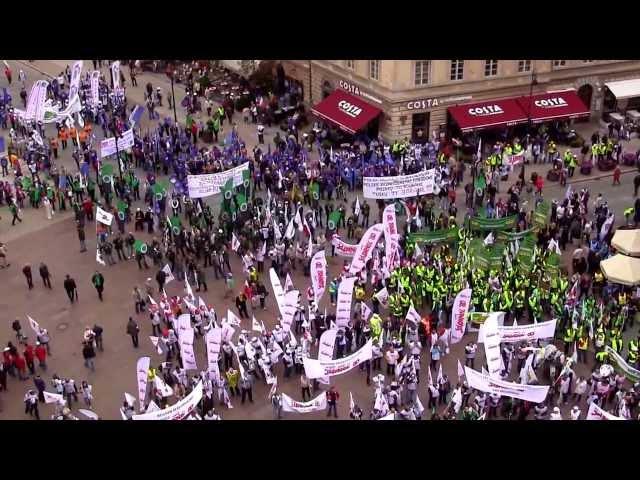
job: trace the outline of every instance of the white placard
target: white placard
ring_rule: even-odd
[[[361,349],[346,357],[333,360],[318,360],[307,358],[303,359],[306,376],[311,379],[322,377],[329,377],[339,375],[347,372],[356,367],[360,364],[372,358],[372,339],[370,339]]]
[[[211,196],[220,193],[223,187],[230,178],[233,178],[233,183],[234,187],[242,185],[244,180],[242,172],[249,169],[249,162],[223,172],[213,174],[187,175],[187,184],[190,198],[199,198]]]
[[[130,129],[123,132],[122,137],[117,139],[117,149],[116,146],[116,137],[110,137],[101,141],[100,144],[100,153],[101,159],[111,155],[116,154],[117,151],[121,151],[133,147],[134,143],[135,143],[133,129]]]
[[[133,415],[133,420],[181,420],[191,413],[196,407],[202,398],[203,394],[203,389],[202,382],[199,382],[194,388],[190,394],[175,404],[165,409],[145,413],[138,415]]]
[[[470,387],[482,391],[503,396],[507,396],[537,403],[543,402],[547,396],[550,386],[539,386],[525,385],[502,381],[476,371],[468,367],[465,367],[465,377]]]
[[[518,343],[522,341],[533,341],[538,339],[553,338],[555,333],[557,319],[544,322],[539,322],[535,324],[508,326],[498,326],[498,333],[500,337],[500,342],[509,343]],[[484,322],[480,327],[478,333],[478,339],[477,343],[484,343],[486,331]]]
[[[363,177],[363,189],[365,198],[380,199],[391,199],[413,197],[420,195],[432,194],[435,182],[435,169],[421,171],[414,174],[408,175],[385,177]]]
[[[282,402],[282,410],[286,412],[304,413],[308,413],[316,411],[321,411],[327,408],[326,392],[324,392],[308,402],[299,402],[294,400],[284,393],[281,394]]]
[[[380,237],[383,233],[383,224],[375,224],[368,229],[360,241],[358,245],[348,272],[353,275],[358,273],[365,267],[366,263],[372,256],[374,247],[377,245]]]
[[[336,315],[336,325],[339,327],[346,327],[350,320],[353,293],[356,277],[351,277],[342,280],[338,288]]]
[[[339,256],[348,257],[353,257],[357,250],[358,245],[349,244],[341,240],[335,233],[332,239],[332,244],[334,248],[335,253]]]

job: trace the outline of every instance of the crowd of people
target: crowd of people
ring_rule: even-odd
[[[105,78],[100,79],[100,103],[89,103],[90,75],[83,75],[80,91],[84,128],[57,123],[54,128],[22,123],[5,104],[0,112],[0,123],[9,128],[10,152],[3,164],[13,179],[0,187],[0,201],[10,206],[15,225],[27,198],[34,209],[44,206],[48,219],[58,210],[73,209],[82,251],[87,222],[96,222],[98,270],[92,278],[100,302],[108,269],[134,258],[140,270],[154,269],[155,275],[131,286],[135,315],[148,315],[163,362],[147,367],[145,405],[127,398],[120,409],[124,419],[165,407],[187,397],[201,385],[204,393],[189,417],[219,421],[235,401],[254,403],[254,383],[265,382],[276,419],[287,405],[277,380],[298,377],[303,402],[326,391],[327,414],[337,416],[338,390],[306,375],[304,358],[316,358],[324,333],[337,329],[332,349],[336,360],[357,353],[371,341],[373,354],[358,366],[362,381],[374,386],[368,406],[351,402],[348,414],[355,419],[529,419],[562,419],[561,406],[572,403],[570,419],[583,419],[592,401],[616,417],[638,418],[639,378],[622,374],[610,357],[610,349],[623,356],[631,369],[638,369],[638,340],[633,333],[638,295],[635,289],[606,281],[599,263],[613,253],[614,213],[600,194],[593,200],[588,188],[568,192],[560,201],[545,198],[542,177],[523,178],[505,160],[523,153],[526,162],[553,161],[571,177],[577,164],[571,153],[562,159],[553,139],[510,139],[485,150],[469,164],[455,158],[455,144],[434,138],[423,144],[406,141],[361,140],[333,149],[313,135],[299,133],[295,119],[265,145],[263,119],[252,112],[266,101],[257,95],[243,120],[257,123],[258,144],[251,148],[239,133],[233,101],[207,107],[206,121],[198,122],[190,102],[185,126],[152,113],[163,98],[149,83],[145,88],[151,127],[143,133],[129,117],[132,109]],[[547,399],[539,404],[471,389],[460,367],[453,381],[443,369],[443,360],[451,355],[452,311],[457,294],[468,287],[471,291],[472,314],[503,311],[505,325],[534,323],[558,318],[555,338],[501,345],[502,380],[534,385],[551,385]],[[284,284],[283,294],[295,289],[290,275],[299,271],[312,283],[312,259],[318,251],[336,257],[343,238],[355,246],[390,207],[397,216],[399,227],[395,257],[381,240],[356,274],[349,322],[337,328],[335,308],[341,283],[353,276],[347,256],[341,272],[327,279],[329,302],[324,310],[313,286],[300,289],[289,329],[282,310],[272,329],[256,322],[253,313],[265,308],[275,277]],[[9,341],[0,371],[0,388],[7,390],[7,375],[24,381],[28,367],[36,388],[25,395],[25,413],[39,419],[38,403],[45,402],[46,382],[36,374],[34,358],[44,374],[50,352],[48,331],[41,329],[35,346],[24,340],[18,320],[12,324],[20,349]],[[434,168],[434,194],[376,202],[377,213],[360,192],[364,177],[404,175]],[[178,322],[187,313],[197,341],[206,342],[213,329],[226,331],[215,367],[203,371],[186,368]],[[221,173],[247,164],[249,169],[241,185],[225,184],[212,205],[189,195],[187,175]],[[81,392],[87,409],[92,407],[92,384],[54,376],[56,418],[75,419],[70,409]],[[117,153],[119,176],[98,158],[95,130],[101,128],[106,138],[134,129],[134,146]],[[87,369],[95,370],[94,358],[102,349],[102,327],[95,325],[84,330],[82,353]],[[209,305],[192,292],[208,292],[207,280],[223,284],[228,305]],[[51,82],[49,96],[58,103],[68,102],[70,71]],[[479,345],[470,340],[479,324],[468,321],[464,364],[473,368]],[[593,138],[595,159],[614,153],[607,138]],[[57,164],[59,150],[73,149],[76,170]],[[185,283],[185,296],[167,296],[164,287],[170,281]],[[140,327],[132,315],[125,329],[137,349]],[[254,318],[252,331],[228,329],[239,325],[233,308],[240,318]],[[464,186],[466,207],[458,211],[457,186]],[[75,282],[68,276],[64,284],[73,303]],[[562,253],[576,245],[569,265],[563,266]],[[97,209],[113,216],[113,222],[98,221]],[[447,240],[426,240],[420,234],[439,234]],[[231,258],[241,261],[242,271],[232,272]],[[204,131],[217,141],[213,147],[203,140]],[[228,127],[221,144],[217,137],[226,120]],[[640,215],[638,200],[632,213],[636,225]],[[47,267],[42,263],[39,271],[46,286]],[[498,253],[487,265],[482,259],[490,252]],[[418,397],[422,390],[428,397],[426,408]],[[506,220],[503,228],[490,227],[497,220]],[[273,94],[269,102],[281,107]]]

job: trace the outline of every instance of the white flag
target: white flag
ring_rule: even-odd
[[[150,339],[152,343],[156,349],[158,354],[161,355],[163,352],[160,346],[159,339],[159,337],[151,336],[149,336]]]
[[[227,315],[227,319],[230,325],[241,327],[241,321],[232,311],[228,309]]]
[[[170,266],[171,265],[167,264],[162,269],[163,271],[166,275],[165,280],[165,284],[167,284],[175,279],[170,268]]]
[[[434,384],[433,385],[432,373],[430,367],[428,367],[428,374],[429,386],[433,386]]]
[[[304,227],[302,218],[300,214],[300,210],[299,207],[296,211],[295,220],[297,227],[297,228],[299,232],[303,232],[304,231]]]
[[[185,292],[186,290],[188,296],[192,302],[195,301],[195,297],[193,293],[193,291],[189,283],[188,279],[188,275],[185,275]]]
[[[90,410],[86,409],[81,409],[81,408],[77,410],[88,418],[92,420],[99,420],[99,419],[98,415],[94,412]]]
[[[327,263],[324,250],[320,250],[312,258],[310,266],[310,271],[312,283],[312,287],[314,292],[314,299],[317,306],[325,291],[326,287],[327,273],[326,275]]]
[[[262,333],[263,331],[261,324],[256,320],[255,316],[253,316],[252,321],[252,330],[255,331]]]
[[[232,250],[237,253],[240,246],[240,243],[238,239],[235,234],[236,233],[232,233]]]
[[[140,357],[137,362],[137,374],[138,396],[140,405],[144,405],[146,395],[148,376],[148,372],[150,364],[150,357]]]
[[[412,304],[408,310],[406,317],[406,320],[412,322],[416,326],[420,325],[421,318],[420,316]]]
[[[458,378],[461,378],[463,375],[464,377],[464,369],[461,364],[460,360],[458,358],[457,363],[457,368]]]
[[[292,217],[287,226],[285,233],[285,238],[291,240],[295,235],[295,231],[294,218]]]
[[[284,288],[285,292],[288,292],[289,290],[294,288],[292,280],[289,273],[287,273],[287,276],[286,276]]]
[[[282,238],[282,234],[277,224],[275,219],[273,219],[274,233],[274,237],[276,241],[280,240]]]
[[[366,321],[368,320],[372,313],[372,310],[367,306],[365,302],[361,302],[361,315],[363,320]]]
[[[424,255],[418,244],[416,243],[414,251],[414,259],[416,259],[419,257]]]
[[[64,402],[64,400],[63,395],[54,393],[50,393],[45,391],[43,391],[43,395],[45,399],[45,403],[60,403]]]
[[[440,362],[437,376],[437,380],[439,384],[440,382],[443,378],[442,363],[441,364]]]
[[[37,321],[36,321],[31,317],[28,315],[26,315],[28,319],[31,328],[38,336],[40,333],[40,327]]]
[[[100,264],[104,266],[106,265],[106,264],[103,259],[99,248],[99,246],[97,243],[96,248],[96,261]]]
[[[359,196],[357,196],[354,211],[355,216],[358,217],[360,213],[361,209],[359,201]]]
[[[133,407],[135,406],[135,404],[136,400],[134,396],[126,392],[124,394],[125,402],[126,400],[127,404]]]
[[[311,258],[313,254],[313,242],[311,237],[309,240],[307,253],[307,257]]]
[[[106,225],[111,225],[113,220],[113,214],[110,213],[104,210],[99,206],[98,205],[96,212],[96,221],[102,223]]]
[[[350,392],[350,412],[353,412],[355,408],[355,401],[354,403],[352,392]]]

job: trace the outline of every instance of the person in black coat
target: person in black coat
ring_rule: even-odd
[[[69,298],[71,303],[74,303],[74,300],[78,300],[77,288],[75,280],[73,279],[67,274],[63,283],[66,292]]]
[[[52,288],[50,280],[50,274],[47,265],[42,262],[41,263],[39,267],[39,272],[42,279],[44,285],[50,289]]]

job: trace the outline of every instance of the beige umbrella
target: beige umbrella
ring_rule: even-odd
[[[610,244],[620,252],[628,255],[640,257],[640,229],[627,230],[625,229],[617,229]]]
[[[619,254],[617,254],[599,263],[601,270],[610,282],[631,286],[640,284],[640,259]]]

